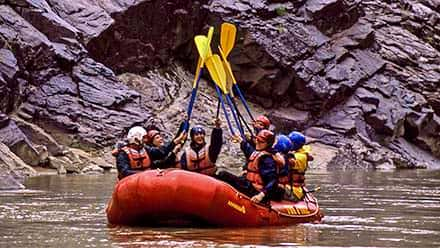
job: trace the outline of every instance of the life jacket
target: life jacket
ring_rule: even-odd
[[[290,201],[296,202],[300,201],[304,198],[305,194],[305,191],[303,187],[301,186],[295,186],[285,185],[284,190],[285,190],[283,198]]]
[[[259,190],[260,191],[264,188],[264,184],[261,176],[259,172],[259,160],[261,157],[269,155],[269,156],[273,156],[272,154],[266,151],[254,151],[251,155],[248,160],[248,163],[246,169],[246,179],[251,182],[255,189]]]
[[[289,166],[286,159],[285,158],[282,153],[276,153],[273,157],[276,163],[277,167],[278,183],[281,184],[288,184],[289,182]]]
[[[187,147],[185,150],[186,158],[186,168],[183,168],[191,171],[201,173],[206,175],[213,176],[214,175],[216,171],[216,164],[210,161],[208,152],[209,150],[209,145],[207,144],[197,152],[194,151],[191,147]]]
[[[150,168],[152,163],[150,158],[145,148],[141,148],[140,150],[137,150],[128,146],[124,147],[120,149],[125,152],[128,156],[131,170],[145,170]]]
[[[310,149],[311,151],[310,146],[306,145],[299,149],[300,150],[290,152],[291,154],[292,152],[295,157],[294,163],[290,163],[291,168],[290,173],[290,174],[292,181],[292,186],[297,187],[306,185],[305,184],[305,173],[308,167],[308,162],[311,161],[311,156],[309,155]]]

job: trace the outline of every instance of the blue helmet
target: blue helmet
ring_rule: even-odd
[[[293,150],[297,150],[301,148],[305,143],[306,141],[305,136],[301,133],[294,131],[287,135],[292,143],[292,148]]]
[[[281,135],[283,134],[276,136],[276,142],[273,147],[274,150],[276,150],[276,152],[286,153],[292,149],[292,143],[290,139],[285,135]]]
[[[192,127],[190,131],[190,135],[191,139],[197,134],[204,134],[205,136],[205,131],[203,127],[199,125],[195,125],[197,126]]]

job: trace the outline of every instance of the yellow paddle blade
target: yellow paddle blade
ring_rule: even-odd
[[[223,23],[221,26],[221,37],[220,44],[225,55],[225,57],[227,57],[231,51],[234,46],[235,42],[236,34],[236,26],[230,23]]]
[[[230,93],[232,97],[234,96],[233,93],[232,89],[233,83],[233,74],[231,77],[231,74],[228,69],[229,63],[224,61],[222,62],[223,66],[226,73],[226,84],[225,86],[228,92],[230,92]]]
[[[226,75],[220,57],[216,54],[214,54],[214,55],[208,58],[205,62],[206,66],[208,69],[210,75],[213,80],[219,87],[223,92],[225,94],[229,93],[228,92],[225,86],[226,84]]]
[[[227,74],[227,77],[231,79],[233,84],[235,84],[237,83],[232,71],[231,65],[230,64],[227,60],[226,56],[223,51],[223,49],[219,46],[218,48],[222,57],[224,64],[224,68]],[[231,87],[232,89],[232,84]]]
[[[211,56],[212,56],[211,46],[210,48],[210,46],[214,31],[214,27],[211,26],[208,31],[207,38],[208,53],[208,57]]]
[[[208,39],[206,36],[202,35],[198,35],[194,37],[194,41],[198,52],[201,59],[202,59],[202,63],[203,65],[203,61],[207,59],[209,57],[208,54],[208,49],[210,50],[209,46]]]

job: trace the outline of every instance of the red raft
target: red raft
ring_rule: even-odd
[[[323,216],[319,208],[317,199],[309,192],[304,200],[296,203],[286,201],[272,202],[270,207],[263,205],[252,203],[248,197],[240,193],[227,184],[211,177],[187,171],[175,169],[162,170],[152,170],[143,172],[125,178],[117,183],[111,199],[106,210],[109,223],[121,225],[161,225],[198,224],[203,223],[218,226],[254,226],[287,225],[310,222],[319,222]]]

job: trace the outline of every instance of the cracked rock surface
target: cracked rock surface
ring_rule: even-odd
[[[105,151],[133,125],[155,122],[171,137],[184,114],[190,94],[194,67],[197,56],[192,40],[194,35],[206,33],[208,24],[218,28],[223,21],[230,21],[238,26],[237,41],[229,57],[236,78],[256,112],[269,114],[278,132],[302,131],[329,156],[327,168],[367,167],[376,168],[398,168],[434,167],[440,164],[440,6],[438,1],[424,0],[378,1],[341,0],[255,1],[233,0],[224,1],[208,0],[147,1],[143,0],[64,1],[56,0],[0,0],[0,134],[0,142],[27,165],[55,167],[59,173],[100,173],[100,168],[107,168],[112,160]],[[206,86],[200,92],[193,122],[208,123],[215,116],[217,105],[215,90]],[[241,163],[236,146],[226,141],[222,166],[229,167]],[[218,32],[213,39],[213,49],[218,45]]]

